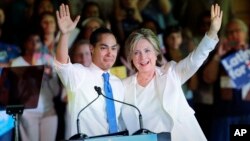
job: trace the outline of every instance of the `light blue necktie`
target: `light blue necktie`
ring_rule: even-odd
[[[116,115],[115,110],[114,101],[111,100],[106,98],[106,107],[107,119],[109,126],[109,133],[114,133],[118,131],[117,128]],[[104,79],[104,87],[105,95],[108,97],[113,99],[112,89],[110,84],[109,81],[109,73],[103,73],[102,75]]]

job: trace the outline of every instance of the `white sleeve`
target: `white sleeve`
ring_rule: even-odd
[[[66,89],[70,90],[77,89],[81,84],[82,80],[84,80],[85,76],[85,69],[82,65],[78,64],[72,64],[70,61],[66,64],[62,64],[55,59],[53,65],[61,81]]]
[[[197,48],[196,48],[186,57],[175,65],[174,68],[176,73],[179,77],[182,84],[186,82],[200,67],[207,58],[209,54],[216,46],[219,40],[210,38],[206,35],[205,35],[199,44]]]

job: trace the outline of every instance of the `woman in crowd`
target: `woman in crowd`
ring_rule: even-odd
[[[28,32],[23,43],[23,55],[17,58],[12,61],[11,66],[29,66],[42,65],[46,65],[44,72],[38,103],[37,107],[33,109],[25,109],[20,120],[20,127],[21,139],[24,141],[55,141],[56,137],[58,118],[54,106],[53,99],[59,92],[59,86],[58,81],[59,81],[57,76],[50,66],[52,62],[53,57],[48,54],[46,54],[39,52],[41,47],[41,42],[39,34],[36,32],[32,31]]]

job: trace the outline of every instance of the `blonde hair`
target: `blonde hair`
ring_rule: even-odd
[[[145,39],[152,45],[157,56],[156,64],[157,66],[161,66],[163,61],[163,57],[162,53],[160,49],[160,44],[158,38],[152,30],[144,28],[142,28],[137,30],[136,30],[129,35],[125,42],[125,53],[127,57],[127,61],[130,63],[131,67],[137,71],[137,70],[133,64],[132,59],[133,51],[135,47],[139,40],[144,39]]]

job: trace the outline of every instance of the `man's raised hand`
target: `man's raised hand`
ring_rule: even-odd
[[[70,13],[68,5],[61,4],[59,8],[59,12],[58,9],[56,12],[57,22],[60,30],[62,34],[67,34],[71,32],[76,26],[80,18],[79,14],[73,22],[70,16]]]

